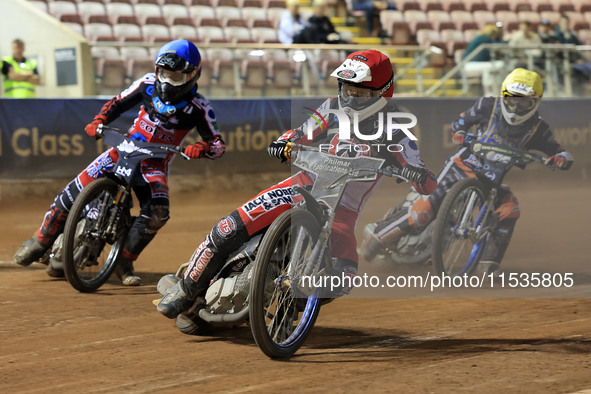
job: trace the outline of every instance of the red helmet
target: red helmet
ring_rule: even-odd
[[[339,84],[339,99],[341,106],[357,109],[362,109],[372,104],[382,97],[392,97],[394,89],[394,75],[392,65],[388,56],[376,50],[366,50],[352,53],[347,58],[330,76],[338,78]]]

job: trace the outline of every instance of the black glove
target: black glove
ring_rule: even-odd
[[[423,167],[417,167],[410,165],[406,165],[408,166],[404,167],[400,175],[405,178],[406,178],[410,181],[420,185],[424,185],[426,183],[428,175],[428,170]]]
[[[283,162],[291,160],[291,144],[287,141],[274,141],[268,146],[267,150],[270,155],[279,159]]]

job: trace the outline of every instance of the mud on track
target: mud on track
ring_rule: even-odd
[[[163,273],[173,272],[180,263],[184,262],[216,221],[253,194],[254,190],[216,195],[209,193],[177,193],[172,196],[172,218],[136,264],[144,285],[137,288],[124,288],[112,281],[96,294],[79,294],[64,281],[49,278],[39,263],[25,269],[9,262],[16,248],[35,230],[51,198],[4,202],[0,212],[0,393],[25,392],[230,392],[325,391],[472,392],[574,392],[591,389],[591,299],[342,299],[324,307],[307,345],[290,361],[273,361],[264,357],[253,342],[248,326],[225,331],[214,337],[188,337],[177,331],[173,322],[159,315],[151,302],[156,296],[155,283]],[[590,215],[591,190],[587,184],[554,186],[513,185],[522,207],[522,216],[503,266],[511,268],[535,259],[543,266],[562,258],[591,264],[588,230]],[[358,225],[380,218],[390,201],[398,202],[404,191],[396,195],[378,194],[368,205]]]

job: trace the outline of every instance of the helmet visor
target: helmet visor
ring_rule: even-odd
[[[530,111],[534,110],[539,100],[539,97],[527,97],[511,96],[509,93],[505,92],[503,96],[503,100],[504,104],[508,111],[518,114],[524,114]]]
[[[184,84],[193,77],[194,73],[186,74],[182,72],[169,70],[159,67],[158,66],[157,73],[157,78],[163,83],[168,83],[174,86],[180,86]]]
[[[374,89],[357,84],[353,84],[342,81],[341,90],[342,97],[346,99],[353,98],[361,98],[359,99],[367,98],[371,98],[380,97],[380,89]]]

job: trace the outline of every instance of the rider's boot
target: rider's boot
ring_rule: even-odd
[[[175,318],[180,314],[188,310],[192,305],[196,297],[196,296],[190,287],[186,286],[185,282],[188,280],[183,278],[167,290],[167,294],[162,298],[157,306],[158,312],[171,319]]]
[[[33,237],[23,243],[21,247],[14,256],[14,261],[18,264],[22,266],[27,266],[43,258],[51,246],[52,245],[43,243],[38,239],[36,235],[33,235]]]
[[[120,255],[116,263],[115,272],[118,277],[121,281],[122,285],[127,286],[139,286],[141,283],[141,279],[135,274],[133,266],[133,260]]]
[[[482,256],[477,268],[478,272],[488,274],[500,271],[500,264],[508,247],[517,219],[513,218],[500,221],[494,232],[489,235],[486,241]]]
[[[328,298],[338,298],[350,294],[354,284],[354,280],[358,273],[358,263],[352,260],[341,258],[335,258],[336,261],[332,269],[331,275],[339,279],[334,281],[334,283],[338,285],[333,287],[333,281],[329,281],[331,287],[326,289],[323,297]]]

